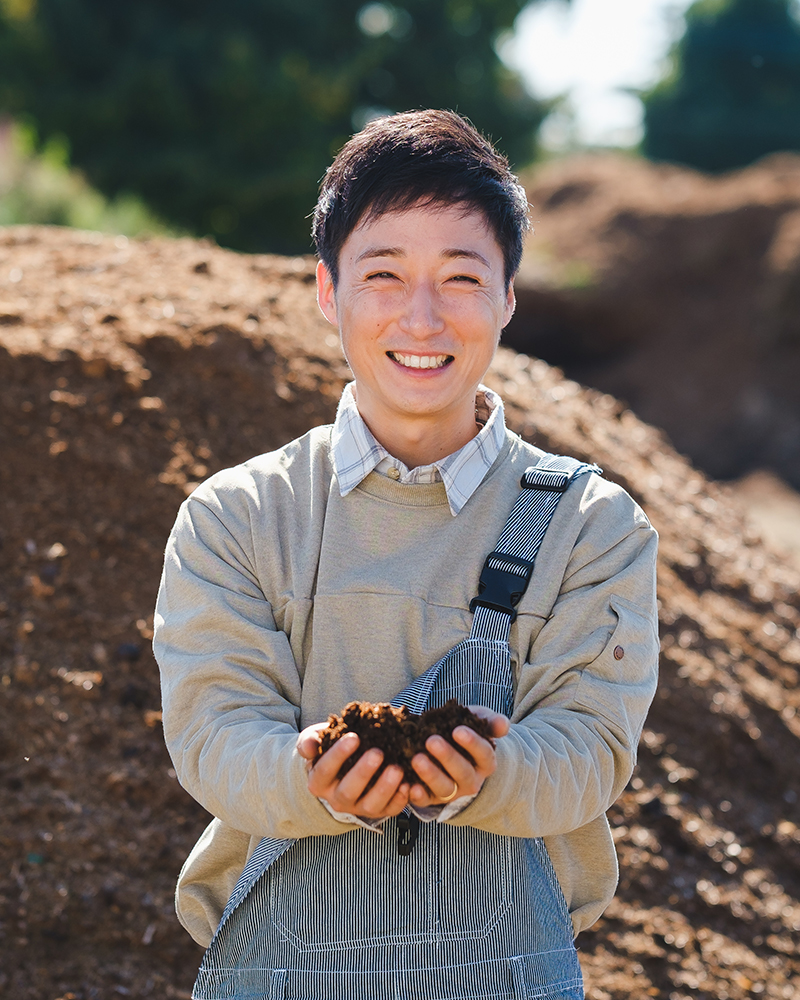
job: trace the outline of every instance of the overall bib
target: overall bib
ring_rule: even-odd
[[[204,959],[192,995],[197,1000],[544,1000],[580,1000],[585,995],[567,906],[542,839],[507,837],[402,815],[384,822],[381,834],[360,827],[342,835],[261,841],[242,872]],[[488,556],[480,579],[480,592],[469,607],[475,614],[470,634],[392,700],[417,713],[455,697],[464,705],[479,704],[510,716],[515,688],[508,642],[510,627],[532,572],[535,557],[561,495],[575,476],[598,469],[565,457],[547,456],[523,475],[522,489],[494,552]]]

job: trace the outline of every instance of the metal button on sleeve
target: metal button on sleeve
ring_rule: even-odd
[[[614,649],[613,653],[615,660],[620,660],[624,657],[625,653],[624,649],[621,645],[617,645]]]

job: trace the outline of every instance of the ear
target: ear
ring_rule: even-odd
[[[516,302],[513,283],[513,279],[509,282],[509,286],[506,295],[503,314],[502,327],[504,329],[510,321],[514,313],[516,305]]]
[[[338,322],[334,284],[329,270],[323,262],[319,261],[316,268],[317,300],[319,308],[327,320],[333,325],[338,327]]]

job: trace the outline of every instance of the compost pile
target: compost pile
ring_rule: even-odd
[[[667,431],[677,448],[715,478],[733,478],[766,466],[800,490],[800,196],[800,155],[776,154],[744,170],[713,178],[679,167],[608,154],[551,162],[525,177],[536,229],[517,285],[519,306],[509,333],[508,344],[563,366],[569,376],[626,401],[640,417]]]
[[[171,909],[174,877],[208,818],[179,787],[162,743],[157,672],[149,644],[163,545],[179,504],[203,477],[330,420],[347,373],[336,338],[315,309],[312,260],[238,255],[192,240],[135,242],[50,228],[0,229],[0,852],[0,993],[20,1000],[188,997],[201,953],[178,925]],[[800,604],[797,573],[762,546],[725,490],[693,469],[662,436],[609,396],[582,388],[542,362],[501,349],[488,380],[506,398],[509,424],[539,446],[597,462],[642,503],[661,535],[662,682],[643,737],[638,771],[610,815],[623,869],[620,892],[602,920],[579,940],[590,999],[795,997],[800,996],[800,819],[798,763],[800,744]]]

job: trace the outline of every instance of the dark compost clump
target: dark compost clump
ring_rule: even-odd
[[[397,708],[387,703],[351,702],[343,709],[341,717],[333,714],[329,717],[328,725],[320,734],[318,757],[322,756],[339,738],[353,731],[359,736],[359,747],[341,766],[338,777],[343,777],[366,751],[374,747],[380,749],[384,755],[383,766],[368,787],[374,782],[385,767],[394,764],[402,767],[405,780],[411,783],[422,783],[411,764],[413,757],[420,752],[429,755],[424,744],[431,735],[439,734],[473,764],[473,757],[452,738],[453,729],[464,724],[494,745],[490,724],[453,698],[440,707],[429,709],[417,716],[405,706]]]

